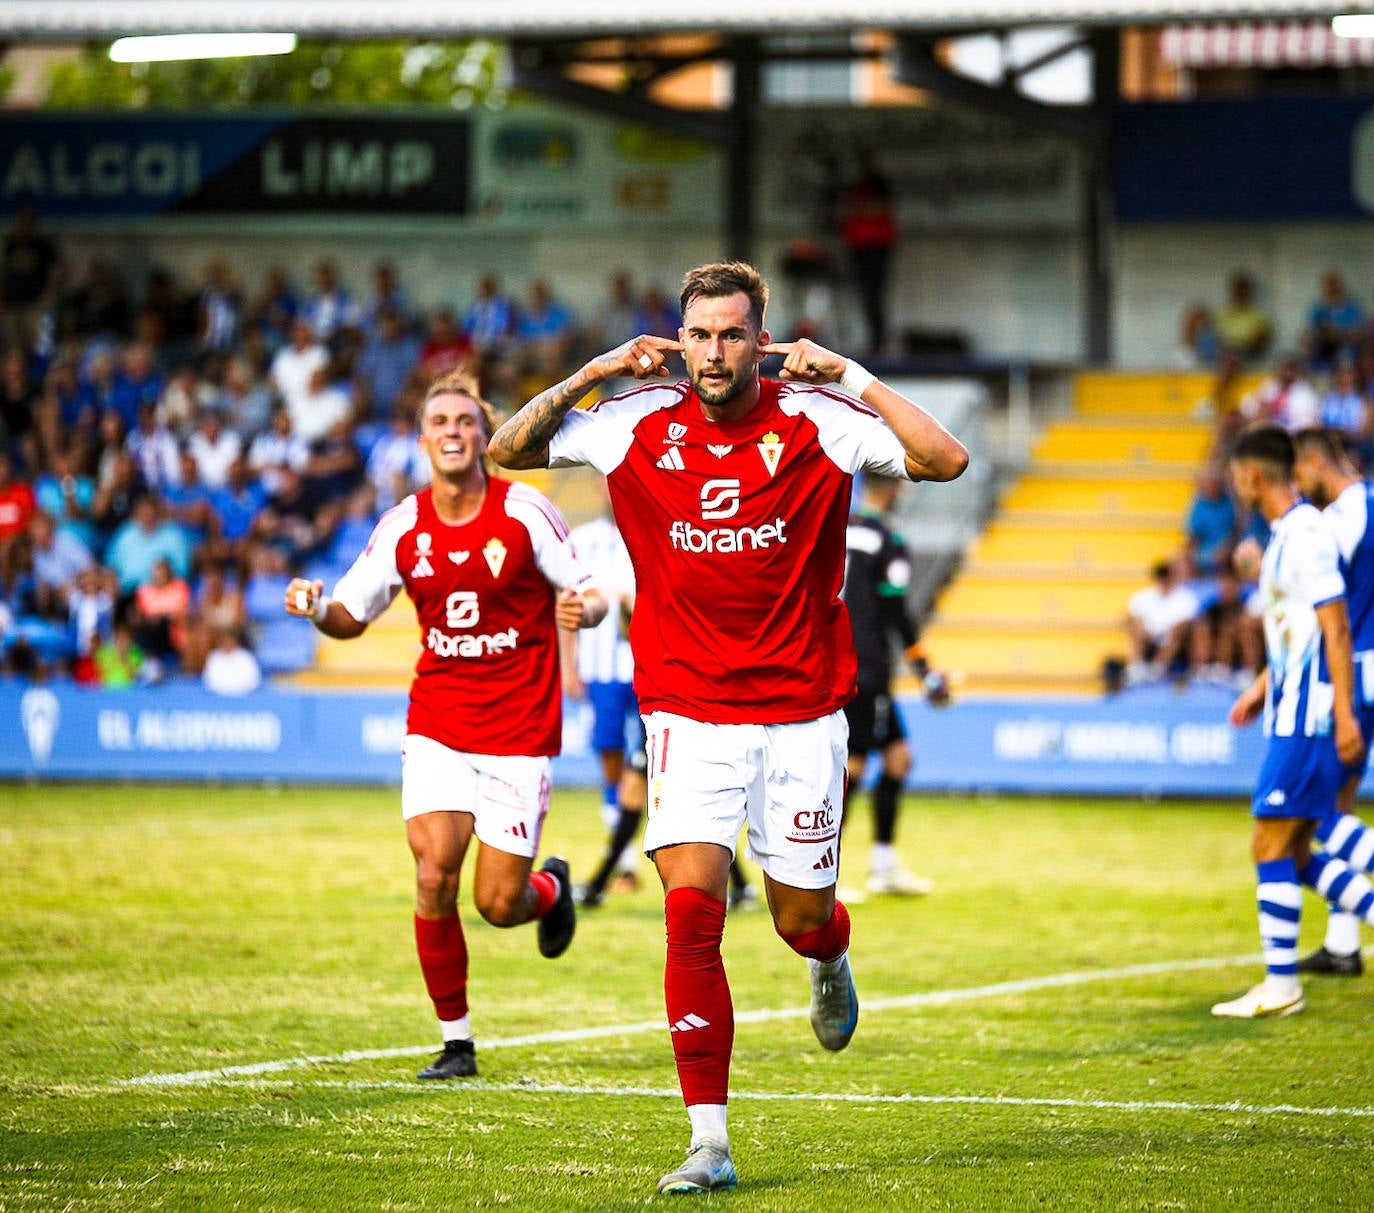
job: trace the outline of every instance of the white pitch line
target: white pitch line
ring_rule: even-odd
[[[1275,1116],[1286,1115],[1328,1117],[1374,1118],[1374,1108],[1322,1107],[1291,1105],[1256,1105],[1237,1101],[1210,1103],[1168,1100],[1125,1100],[963,1095],[762,1092],[730,1091],[731,1101],[841,1103],[861,1105],[962,1105],[1126,1111],[1165,1111]],[[476,1092],[681,1099],[679,1088],[605,1087],[583,1084],[541,1083],[527,1080],[507,1083],[475,1082],[422,1084],[414,1081],[288,1080],[241,1079],[213,1081],[207,1084],[216,1088],[278,1089],[282,1088],[363,1091],[403,1091],[414,1093],[458,1095]]]
[[[959,989],[932,991],[882,999],[862,1000],[862,1013],[930,1006],[1088,984],[1094,982],[1263,963],[1256,954],[1226,958],[1210,958],[1149,963],[1104,970],[1056,974]],[[329,1055],[307,1056],[178,1073],[148,1074],[121,1080],[120,1086],[187,1086],[236,1077],[250,1077],[318,1065],[332,1065],[433,1053],[435,1046],[431,1044],[376,1050],[358,1050]],[[482,1050],[573,1042],[666,1031],[666,1022],[661,1018],[650,1021],[560,1030],[479,1042]],[[809,1016],[809,1006],[736,1012],[735,1025]],[[862,970],[858,981],[862,990]]]

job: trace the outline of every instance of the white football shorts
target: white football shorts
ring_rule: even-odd
[[[550,759],[546,757],[484,755],[457,751],[422,735],[407,734],[402,751],[402,816],[407,819],[433,811],[467,812],[474,817],[474,832],[483,844],[511,854],[535,857],[550,799]]]
[[[668,845],[698,842],[714,843],[734,851],[741,828],[747,828],[748,853],[770,878],[792,887],[818,889],[836,883],[847,759],[848,725],[841,711],[816,720],[781,725],[711,724],[660,711],[646,715],[648,770],[647,824],[643,843],[646,855]]]

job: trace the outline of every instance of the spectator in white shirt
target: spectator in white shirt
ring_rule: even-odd
[[[253,440],[248,453],[248,464],[253,473],[259,477],[270,496],[278,492],[282,482],[282,469],[288,469],[301,474],[308,464],[310,456],[309,444],[294,432],[290,415],[284,405],[274,409],[268,427]]]
[[[1272,375],[1261,383],[1258,388],[1241,402],[1241,412],[1247,423],[1272,423],[1282,427],[1291,433],[1321,424],[1321,404],[1318,396],[1306,378],[1297,355],[1287,354],[1279,360]]]
[[[328,367],[320,367],[312,374],[308,392],[293,405],[288,404],[294,432],[312,446],[324,438],[338,423],[351,421],[353,411],[352,396],[348,385],[330,381]]]
[[[244,646],[237,628],[224,628],[219,631],[215,647],[207,654],[202,675],[202,685],[208,693],[234,697],[247,695],[260,688],[263,680],[262,670],[254,654]]]
[[[373,512],[380,513],[389,509],[403,498],[428,484],[431,473],[429,460],[420,449],[411,411],[403,407],[393,411],[389,430],[379,438],[370,453],[366,467],[367,480],[374,497]]]
[[[1187,672],[1189,637],[1192,623],[1201,610],[1198,596],[1186,581],[1186,558],[1180,557],[1170,561],[1160,560],[1151,569],[1151,584],[1135,592],[1128,601],[1125,625],[1130,649],[1127,685],[1161,681],[1167,677],[1180,677]]]
[[[269,368],[269,377],[283,401],[294,414],[301,400],[308,396],[315,372],[329,363],[329,354],[325,346],[317,342],[310,322],[299,316],[292,324],[290,343],[276,353]]]
[[[230,467],[242,454],[242,441],[235,431],[225,426],[222,414],[216,409],[202,409],[199,415],[197,428],[187,441],[187,450],[195,460],[201,481],[209,490],[223,488],[228,481]]]

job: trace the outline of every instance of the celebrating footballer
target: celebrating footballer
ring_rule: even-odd
[[[402,500],[380,518],[367,545],[328,598],[320,582],[296,578],[287,586],[285,607],[334,639],[354,639],[388,608],[403,587],[414,603],[424,641],[410,692],[402,765],[402,813],[416,868],[415,940],[422,973],[440,1025],[444,1051],[417,1076],[440,1081],[473,1076],[478,1072],[468,1004],[468,949],[457,906],[461,868],[474,836],[479,842],[473,885],[473,903],[487,923],[508,928],[537,919],[539,952],[552,959],[567,949],[576,927],[573,891],[567,861],[554,856],[532,871],[550,798],[550,760],[562,743],[557,628],[593,627],[605,616],[607,601],[573,551],[566,523],[557,509],[534,488],[488,475],[483,458],[495,415],[467,374],[456,370],[432,382],[418,411],[419,444],[431,463],[432,486]]]
[[[853,361],[806,340],[774,344],[765,326],[768,285],[750,264],[722,263],[693,268],[684,278],[678,341],[643,334],[602,355],[530,401],[492,436],[488,453],[505,468],[593,466],[606,476],[613,509],[634,566],[638,597],[630,631],[637,693],[648,736],[648,821],[643,842],[665,888],[667,1020],[692,1135],[686,1162],[660,1180],[659,1192],[708,1192],[736,1185],[725,1115],[733,1036],[732,1000],[722,958],[729,866],[741,828],[761,869],[776,931],[811,969],[811,1023],[823,1048],[843,1050],[857,1027],[858,1005],[849,959],[850,919],[835,893],[847,750],[846,704],[855,693],[857,664],[851,630],[841,599],[852,476],[866,469],[913,480],[952,481],[967,467],[968,453],[933,417]],[[644,384],[580,410],[574,407],[602,383],[631,378]],[[784,356],[779,380],[762,378],[759,364],[770,355]],[[688,378],[671,383],[668,359],[682,355]]]

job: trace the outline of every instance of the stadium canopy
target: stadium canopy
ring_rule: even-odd
[[[1246,21],[1328,16],[1360,6],[1333,6],[1329,0],[1087,0],[805,0],[707,0],[665,9],[623,0],[501,0],[271,0],[5,0],[0,5],[0,38],[52,41],[89,41],[126,34],[288,29],[304,36],[362,39],[423,35],[434,37],[585,37],[710,30],[733,34],[791,34],[808,31],[877,29],[914,34],[1039,25],[1068,25],[1106,28],[1194,21]]]
[[[895,79],[957,103],[999,112],[1072,138],[1085,151],[1083,349],[1091,362],[1110,362],[1113,279],[1110,250],[1114,216],[1110,193],[1111,132],[1120,71],[1119,29],[1128,27],[1295,22],[1311,24],[1360,7],[1323,0],[763,0],[702,0],[668,8],[624,0],[198,0],[0,0],[0,53],[20,41],[96,43],[128,35],[191,32],[281,31],[321,40],[493,38],[510,43],[511,85],[554,101],[709,140],[725,149],[726,240],[731,256],[751,256],[756,222],[754,163],[764,62],[869,58],[891,53]],[[1055,48],[990,85],[953,71],[939,51],[942,37],[1036,26],[1066,27],[1073,33]],[[726,61],[732,69],[732,97],[725,111],[687,111],[657,103],[650,94],[655,81],[689,62]],[[1087,105],[1050,105],[1029,98],[1019,85],[1025,75],[1080,47],[1092,52],[1093,98]],[[599,87],[577,77],[579,62],[624,65],[620,87]],[[1201,37],[1190,33],[1187,50],[1204,44],[1221,57],[1233,43],[1225,32]],[[892,35],[891,52],[864,45],[855,35],[870,30]]]

